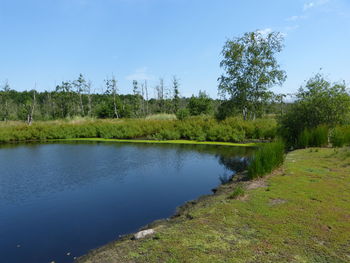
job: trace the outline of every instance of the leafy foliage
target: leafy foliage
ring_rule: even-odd
[[[222,51],[223,59],[219,65],[225,70],[225,74],[220,77],[219,91],[223,94],[228,94],[230,98],[241,111],[244,119],[253,118],[257,116],[261,116],[263,108],[272,94],[268,91],[273,85],[282,84],[286,78],[285,72],[281,70],[276,58],[276,54],[282,51],[283,46],[282,44],[283,38],[281,34],[276,32],[269,33],[266,37],[259,31],[246,33],[241,37],[227,41]]]
[[[349,121],[350,97],[344,84],[332,84],[326,80],[321,74],[317,74],[307,82],[305,87],[300,88],[295,102],[287,112],[280,119],[280,130],[281,134],[285,139],[289,145],[298,145],[298,139],[300,144],[300,140],[305,141],[301,144],[305,144],[307,133],[321,125],[325,125],[329,127],[333,127],[337,125],[345,124]]]
[[[187,107],[191,116],[197,116],[203,114],[208,114],[212,113],[213,108],[212,106],[212,102],[210,98],[205,92],[201,91],[200,91],[198,95],[198,97],[192,96],[190,99]]]
[[[183,109],[178,110],[176,114],[177,119],[180,120],[184,120],[190,116],[190,112],[189,111],[187,108],[183,108]]]

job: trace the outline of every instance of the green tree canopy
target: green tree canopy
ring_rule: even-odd
[[[262,114],[263,108],[272,94],[269,90],[273,85],[280,85],[285,81],[286,77],[285,71],[281,70],[276,58],[276,54],[282,51],[283,47],[283,38],[281,34],[277,32],[272,32],[266,35],[259,31],[246,33],[241,37],[228,40],[225,44],[222,51],[223,59],[219,65],[224,69],[225,73],[219,79],[219,92],[223,95],[228,94],[230,98],[242,113],[244,119],[250,118],[252,119]]]
[[[213,109],[212,105],[212,101],[208,95],[203,91],[199,91],[198,97],[193,96],[191,97],[187,106],[187,107],[189,111],[190,115],[194,116],[203,114],[207,114],[211,113]]]

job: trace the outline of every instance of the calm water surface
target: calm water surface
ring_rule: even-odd
[[[245,159],[250,153],[250,149],[218,146],[158,145],[90,143],[71,143],[69,144],[40,144],[9,146],[0,146],[0,261],[4,263],[41,263],[54,261],[58,263],[73,262],[73,257],[83,255],[91,249],[98,247],[118,238],[118,236],[136,231],[142,226],[155,220],[171,216],[178,206],[189,200],[195,199],[204,194],[209,194],[212,188],[229,178],[235,171],[243,168]]]

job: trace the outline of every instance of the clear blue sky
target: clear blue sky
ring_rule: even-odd
[[[51,90],[62,81],[75,79],[81,73],[92,82],[96,91],[100,91],[105,78],[114,74],[118,80],[121,93],[130,93],[132,89],[132,79],[148,79],[152,88],[161,76],[169,86],[171,77],[176,74],[181,81],[181,94],[188,96],[201,90],[205,90],[213,97],[217,97],[217,79],[221,73],[219,66],[221,49],[226,39],[241,35],[245,32],[259,29],[266,31],[273,30],[285,33],[285,48],[279,59],[282,68],[286,70],[288,78],[283,87],[275,87],[274,91],[287,92],[295,92],[302,83],[320,69],[333,81],[345,80],[350,84],[350,0],[156,0],[0,0],[0,82],[8,80],[12,88],[19,90],[33,89],[35,82],[39,90]]]

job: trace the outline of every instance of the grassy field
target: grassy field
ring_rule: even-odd
[[[109,244],[79,259],[79,263],[100,262],[121,262],[125,263],[150,262],[180,263],[189,262],[207,263],[226,262],[336,262],[350,262],[350,149],[312,148],[289,153],[283,166],[272,175],[260,180],[228,184],[221,187],[215,195],[205,197],[184,206],[178,216],[170,220],[161,221],[149,226],[155,228],[156,234],[141,240],[130,240],[130,236],[126,236],[120,241]]]

